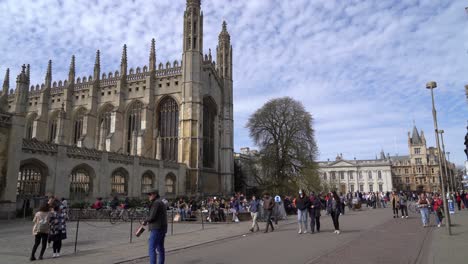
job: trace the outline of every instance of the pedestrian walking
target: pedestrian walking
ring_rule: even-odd
[[[393,212],[393,218],[398,218],[399,212],[400,201],[399,200],[399,195],[395,192],[397,191],[393,191],[391,195],[391,201]]]
[[[307,233],[308,220],[307,222],[308,208],[309,210],[310,206],[309,197],[306,197],[306,196],[302,190],[299,190],[299,195],[296,199],[296,204],[298,219],[298,225],[299,229],[298,233],[302,235],[302,232]]]
[[[335,230],[334,233],[339,234],[340,234],[339,221],[339,219],[341,208],[340,198],[336,192],[337,191],[332,191],[334,192],[330,193],[330,197],[327,202],[327,210],[331,216]]]
[[[315,233],[315,226],[318,233],[319,231],[320,233],[320,219],[322,206],[321,204],[320,197],[317,197],[313,191],[310,195],[309,199],[310,205],[309,211],[310,221],[310,227],[311,233]]]
[[[461,203],[462,201],[461,196],[458,191],[457,193],[456,191],[455,196],[455,197],[457,205],[459,211],[461,211]]]
[[[253,197],[252,195],[252,199],[250,203],[250,212],[252,220],[252,225],[250,229],[249,230],[253,233],[256,228],[256,231],[259,231],[259,227],[257,219],[258,219],[258,216],[259,202],[254,195]]]
[[[32,233],[35,239],[34,245],[31,253],[30,260],[32,261],[36,260],[35,255],[37,248],[41,243],[41,249],[39,259],[42,260],[44,253],[46,249],[48,235],[50,227],[49,226],[49,210],[48,206],[45,202],[39,209],[39,210],[35,215],[33,219],[34,227],[33,225]]]
[[[142,225],[148,225],[150,233],[149,240],[149,252],[150,264],[164,264],[165,260],[165,250],[164,246],[165,236],[167,232],[167,207],[160,199],[159,191],[155,189],[148,193],[148,197],[151,203],[149,215]],[[156,262],[156,258],[158,258],[158,262]]]
[[[402,191],[401,190],[399,197],[400,204],[401,216],[402,214],[401,218],[408,218],[408,211],[407,204],[408,198],[404,192]]]
[[[429,224],[429,207],[431,203],[430,202],[425,193],[420,194],[420,195],[417,203],[420,210],[421,217],[423,225],[423,227],[427,227]]]
[[[274,230],[273,224],[271,219],[272,215],[273,208],[275,204],[273,200],[270,196],[269,193],[265,193],[264,195],[263,202],[263,208],[265,213],[266,227],[265,231],[263,232],[267,233],[269,229],[270,225],[271,227],[271,231],[275,231]]]
[[[438,227],[440,227],[442,223],[443,217],[443,202],[441,198],[440,200],[439,194],[435,194],[433,201],[433,210],[434,208],[436,222]]]
[[[66,225],[67,215],[61,210],[59,206],[51,209],[49,216],[50,231],[49,232],[49,241],[52,241],[53,253],[53,258],[59,257],[60,255],[62,244],[62,240],[65,240],[67,238]]]

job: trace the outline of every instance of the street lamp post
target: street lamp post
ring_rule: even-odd
[[[455,179],[454,175],[453,170],[449,169],[449,176],[452,182],[452,191],[455,192],[457,191],[457,187],[458,187],[456,182]],[[446,152],[447,156],[447,160],[449,165],[450,165],[450,152]]]
[[[453,192],[453,185],[451,180],[449,176],[447,165],[447,161],[445,155],[445,149],[444,140],[443,133],[444,135],[444,130],[440,129],[442,130],[438,130],[438,132],[441,136],[442,146],[442,153],[443,153],[442,157],[443,159],[445,176],[447,180],[447,190],[449,194],[452,192]]]
[[[437,116],[435,106],[433,90],[437,87],[437,83],[433,81],[426,83],[426,89],[430,89],[431,93],[432,103],[432,112],[434,124],[435,133],[436,141],[436,146],[438,150],[439,166],[439,173],[441,174],[443,173],[442,168],[441,155],[439,139],[438,133]],[[442,195],[444,212],[447,219],[445,227],[446,225],[447,234],[451,236],[451,226],[450,215],[449,213],[447,199],[445,191],[445,187],[443,179],[443,177],[441,177],[441,182],[440,180]]]

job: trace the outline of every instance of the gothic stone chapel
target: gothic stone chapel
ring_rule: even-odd
[[[203,17],[200,0],[187,0],[184,16],[182,60],[157,64],[155,39],[151,43],[148,66],[127,69],[127,46],[123,46],[120,70],[108,73],[101,73],[99,49],[96,54],[93,74],[87,77],[75,77],[75,57],[72,56],[67,80],[57,81],[52,80],[52,62],[49,60],[44,84],[30,85],[30,65],[24,65],[16,79],[16,87],[10,89],[9,69],[6,73],[0,98],[0,217],[6,217],[8,212],[12,213],[28,199],[32,201],[47,194],[68,198],[73,201],[87,200],[92,202],[96,197],[109,197],[113,195],[139,197],[152,188],[158,188],[164,197],[171,198],[181,195],[227,194],[233,191],[233,105],[232,48],[226,26],[223,22],[216,51],[216,64],[210,53],[203,55]]]

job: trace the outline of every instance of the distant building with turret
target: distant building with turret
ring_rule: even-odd
[[[147,65],[128,69],[126,44],[123,48],[119,70],[107,73],[101,72],[100,51],[96,52],[93,74],[77,78],[75,71],[75,56],[72,56],[67,80],[53,80],[53,61],[49,61],[44,83],[36,85],[31,85],[29,65],[24,65],[16,79],[16,87],[10,87],[10,70],[6,72],[0,97],[0,199],[0,211],[15,202],[51,194],[76,200],[91,200],[98,196],[107,197],[114,195],[136,197],[153,188],[158,188],[163,196],[170,197],[186,195],[230,193],[233,189],[233,103],[232,48],[226,22],[222,23],[216,50],[216,63],[210,49],[205,54],[203,47],[203,14],[200,0],[187,0],[183,20],[183,48],[180,60],[157,64],[156,41],[152,39]]]
[[[409,155],[403,156],[394,156],[390,157],[392,164],[392,177],[395,188],[400,190],[427,191],[431,192],[433,191],[440,192],[441,190],[440,186],[438,149],[434,147],[427,147],[425,136],[423,130],[420,134],[418,130],[414,125],[412,133],[408,132],[408,143]],[[453,175],[455,169],[455,165],[447,161],[447,171]],[[445,172],[445,162],[442,162],[442,168]],[[444,177],[445,186],[447,186],[447,179]],[[445,156],[442,152],[442,160],[444,160]]]

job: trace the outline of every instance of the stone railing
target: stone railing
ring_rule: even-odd
[[[126,154],[112,153],[109,153],[108,158],[109,161],[115,163],[128,164],[132,164],[134,160],[134,156],[124,155]]]
[[[141,72],[139,73],[131,74],[127,76],[127,81],[141,80],[145,80],[146,78],[149,74],[149,72]]]
[[[182,73],[182,67],[173,67],[175,68],[170,68],[158,70],[156,72],[156,76],[159,77],[164,77],[177,75],[181,75]]]
[[[161,165],[161,161],[159,160],[147,158],[141,157],[140,158],[139,164],[142,166],[150,167],[154,167],[159,168]]]
[[[22,146],[23,151],[25,152],[36,153],[40,153],[54,155],[58,152],[58,145],[39,141],[36,139],[23,139]]]
[[[82,148],[74,146],[70,146],[68,147],[67,148],[67,156],[71,158],[85,159],[90,160],[96,160],[98,161],[102,159],[102,152],[94,149]]]

